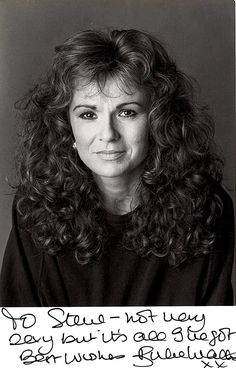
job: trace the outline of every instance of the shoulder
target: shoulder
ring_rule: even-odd
[[[30,233],[24,230],[23,229],[20,224],[22,220],[19,210],[17,211],[16,197],[14,198],[12,209],[12,228],[8,240],[4,255],[0,280],[0,286],[1,304],[8,306],[39,306],[40,304],[38,293],[43,262],[42,254],[35,246],[31,238]]]
[[[31,235],[31,230],[28,226],[27,230],[23,218],[25,212],[31,210],[24,205],[19,207],[21,197],[18,191],[13,199],[12,210],[12,228],[8,243],[10,242],[11,245],[17,247],[21,253],[28,257],[33,259],[37,259],[37,257],[41,255],[41,251],[35,245]]]
[[[231,197],[221,185],[217,184],[218,185],[214,185],[213,192],[214,195],[219,201],[221,209],[221,213],[217,220],[218,229],[223,236],[222,231],[228,229],[228,231],[232,232],[232,236],[234,233],[234,209],[233,202]]]
[[[217,184],[213,190],[215,198],[217,199],[220,204],[221,212],[217,211],[217,215],[215,225],[215,230],[216,236],[214,244],[211,254],[212,265],[213,263],[215,268],[217,264],[227,268],[232,271],[233,260],[234,256],[235,238],[234,210],[233,202],[230,196],[223,187]]]
[[[227,209],[231,211],[233,211],[233,202],[231,197],[227,192],[222,185],[218,184],[214,184],[213,187],[213,193],[221,199],[223,205],[223,209]]]

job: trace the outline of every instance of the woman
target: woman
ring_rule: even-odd
[[[7,306],[38,306],[133,305],[219,305],[232,304],[231,276],[233,257],[233,213],[231,200],[220,185],[222,178],[222,162],[213,150],[213,128],[209,117],[194,101],[191,83],[170,58],[160,42],[150,35],[136,30],[114,31],[109,32],[89,31],[78,33],[56,49],[56,56],[51,70],[43,82],[39,83],[20,103],[25,127],[19,162],[19,184],[13,207],[13,227],[5,254],[1,277],[1,304]]]

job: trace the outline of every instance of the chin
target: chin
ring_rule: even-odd
[[[119,165],[109,162],[108,162],[104,164],[98,163],[97,165],[93,165],[87,166],[92,172],[94,174],[98,176],[105,177],[111,177],[109,178],[115,177],[122,176],[127,174],[128,168],[127,169],[126,165]]]
[[[125,172],[121,171],[117,171],[113,170],[115,171],[109,170],[110,171],[103,170],[105,171],[93,171],[93,173],[97,176],[102,177],[106,177],[113,178],[121,176],[125,176],[128,174]]]

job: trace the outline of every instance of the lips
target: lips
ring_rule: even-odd
[[[97,151],[96,153],[98,157],[104,160],[109,161],[117,160],[122,157],[125,152],[125,151],[108,150]]]

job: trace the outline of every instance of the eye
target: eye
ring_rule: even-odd
[[[82,113],[78,116],[81,118],[87,120],[93,120],[97,118],[95,117],[97,117],[95,113],[91,111],[87,111]]]
[[[129,109],[125,109],[127,110],[121,110],[119,114],[119,116],[127,118],[132,118],[136,116],[137,114],[137,112],[133,110]]]

